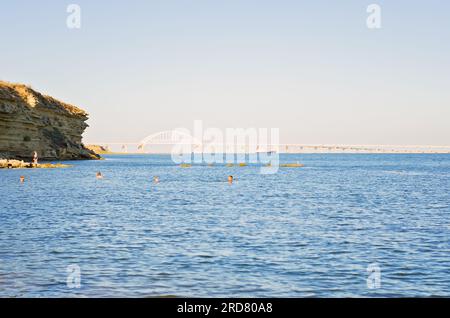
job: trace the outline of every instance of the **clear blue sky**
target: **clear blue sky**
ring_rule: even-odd
[[[240,0],[178,1],[174,0],[146,1],[85,1],[15,0],[0,2],[0,79],[29,84],[38,90],[81,107],[90,113],[89,127],[85,136],[85,141],[137,141],[154,132],[179,127],[191,128],[194,119],[202,119],[208,127],[279,127],[283,142],[367,144],[419,144],[450,145],[450,1],[427,1],[330,1]],[[79,31],[66,28],[66,6],[75,2],[82,7],[82,26]],[[382,29],[372,30],[366,27],[366,7],[372,3],[379,3],[382,9]]]

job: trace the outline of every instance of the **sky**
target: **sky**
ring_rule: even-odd
[[[202,120],[205,127],[230,128],[280,128],[281,143],[335,144],[450,145],[450,1],[425,1],[368,1],[212,0],[108,1],[16,0],[0,2],[0,80],[30,84],[34,89],[83,108],[90,114],[89,127],[85,133],[84,143],[101,142],[136,142],[155,132],[182,127],[192,129],[194,120]],[[81,7],[81,29],[67,28],[67,6],[74,3]],[[381,29],[367,28],[367,6],[374,3],[381,7]]]

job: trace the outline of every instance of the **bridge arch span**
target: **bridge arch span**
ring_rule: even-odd
[[[203,145],[200,139],[195,138],[191,135],[181,130],[167,130],[152,134],[146,137],[139,142],[138,147],[139,149],[143,149],[147,145],[168,145],[183,144],[187,144],[197,146]]]

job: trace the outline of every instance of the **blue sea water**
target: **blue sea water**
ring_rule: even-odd
[[[281,162],[303,162],[305,168],[283,168],[275,175],[260,175],[258,167],[197,166],[182,168],[173,164],[169,155],[123,155],[107,156],[106,160],[73,162],[73,168],[48,170],[0,170],[0,297],[152,297],[156,296],[237,297],[355,297],[450,296],[450,155],[303,154],[281,156]],[[67,284],[70,265],[80,268],[80,289]],[[370,266],[379,267],[379,276],[371,276]],[[226,182],[228,175],[234,175],[238,181],[231,185]],[[105,177],[102,181],[95,178],[96,171],[101,171]],[[156,174],[162,181],[156,185],[151,181]],[[26,183],[19,184],[19,175],[25,175]],[[373,277],[380,278],[373,286]]]

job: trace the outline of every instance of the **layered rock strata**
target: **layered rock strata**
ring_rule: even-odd
[[[31,160],[35,150],[40,160],[66,160],[89,159],[99,159],[98,155],[84,146],[82,142],[82,134],[88,126],[86,122],[89,116],[84,110],[39,93],[27,86],[20,84],[14,84],[0,81],[0,158]]]

